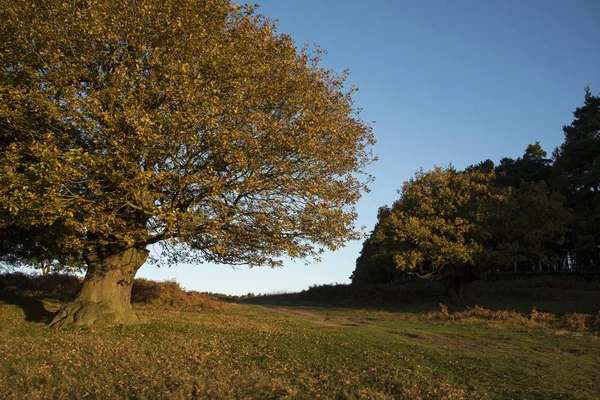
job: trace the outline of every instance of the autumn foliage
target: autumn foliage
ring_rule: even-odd
[[[497,269],[504,270],[520,263],[537,266],[560,264],[566,255],[563,246],[568,238],[574,212],[566,206],[562,195],[543,181],[519,181],[519,186],[503,186],[497,170],[482,163],[459,172],[451,166],[446,168],[436,167],[430,171],[419,170],[413,178],[403,184],[399,199],[390,207],[381,207],[375,228],[364,244],[352,277],[354,283],[377,283],[396,282],[409,274],[430,278],[457,266],[482,270]]]
[[[338,74],[320,66],[320,52],[296,48],[290,36],[277,33],[274,22],[254,13],[253,7],[231,4],[228,0],[144,1],[84,1],[75,2],[22,0],[1,3],[0,52],[0,138],[4,151],[0,164],[0,229],[4,232],[48,229],[55,247],[68,254],[77,248],[86,262],[88,274],[77,305],[62,317],[76,315],[88,302],[112,303],[111,309],[92,312],[120,314],[128,308],[131,284],[136,272],[148,257],[147,245],[161,243],[163,263],[212,261],[226,264],[279,265],[283,256],[306,260],[317,258],[321,251],[341,247],[346,240],[356,238],[354,205],[368,181],[363,169],[373,160],[368,147],[374,142],[370,127],[361,120],[351,101],[354,89],[344,90],[346,73]],[[129,322],[136,318],[132,314],[114,321]]]
[[[504,271],[597,270],[600,265],[600,238],[598,234],[600,202],[600,97],[594,96],[588,86],[586,90],[584,104],[575,110],[572,123],[563,127],[564,141],[549,158],[538,141],[527,146],[522,157],[514,159],[504,156],[497,165],[489,159],[459,171],[451,165],[445,168],[436,167],[429,171],[419,170],[414,177],[403,183],[399,191],[400,197],[391,207],[383,206],[379,209],[376,227],[365,241],[352,276],[353,283],[397,283],[411,274],[426,277],[436,276],[444,267]]]

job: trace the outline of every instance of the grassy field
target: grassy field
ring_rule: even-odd
[[[564,308],[586,309],[595,305],[597,293],[592,285],[588,294],[558,299],[546,293],[549,299],[511,298],[511,302],[530,309],[528,314],[502,310],[498,294],[477,299],[489,308],[454,306],[447,310],[434,298],[415,303],[398,303],[386,306],[344,307],[308,302],[297,295],[282,295],[228,302],[208,296],[186,294],[185,301],[174,301],[181,293],[171,286],[169,294],[143,298],[133,306],[147,323],[92,331],[83,329],[53,330],[45,324],[64,299],[57,294],[5,285],[0,294],[0,371],[0,397],[20,399],[75,398],[251,398],[255,399],[316,398],[414,399],[419,398],[593,399],[600,398],[600,338],[592,317],[581,314],[564,314]],[[531,312],[531,304],[547,312]],[[152,284],[146,282],[145,293],[152,292]]]

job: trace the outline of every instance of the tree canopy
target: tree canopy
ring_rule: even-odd
[[[313,259],[325,248],[334,249],[359,236],[354,228],[354,204],[366,188],[365,168],[373,159],[369,148],[374,142],[370,126],[362,121],[351,100],[355,89],[345,90],[346,72],[339,74],[320,66],[320,51],[297,50],[290,36],[276,33],[275,23],[255,13],[254,7],[235,5],[226,0],[79,1],[75,2],[20,0],[0,3],[0,142],[4,148],[0,166],[0,229],[57,227],[53,241],[65,252],[80,248],[88,267],[87,281],[105,282],[110,271],[121,271],[126,275],[110,278],[128,282],[148,256],[147,245],[162,243],[164,260],[175,263],[211,261],[230,264],[279,265],[282,257]],[[79,303],[89,302],[94,295],[85,295],[85,281]],[[74,319],[75,308],[61,317]]]
[[[458,172],[452,167],[435,169],[425,172],[421,169],[402,188],[399,199],[390,207],[380,207],[377,224],[365,242],[351,278],[354,283],[388,283],[397,280],[399,270],[429,277],[449,264],[503,269],[538,268],[598,269],[600,264],[600,98],[586,88],[584,105],[574,110],[574,119],[571,124],[563,127],[565,138],[550,159],[538,141],[527,146],[523,156],[515,159],[503,157],[498,165],[488,159]]]
[[[600,97],[592,95],[591,91],[588,87],[586,91],[584,105],[574,111],[574,119],[571,124],[563,127],[565,139],[554,155],[556,160],[554,165],[555,185],[567,197],[567,204],[575,210],[576,216],[576,223],[572,235],[572,249],[577,263],[585,267],[600,268],[600,103]]]
[[[548,181],[552,164],[552,160],[548,159],[546,151],[543,150],[539,142],[527,146],[523,156],[514,160],[510,158],[506,157],[500,160],[500,164],[496,168],[496,180],[499,185],[506,187],[513,187],[518,188],[522,182],[533,182]]]
[[[481,228],[485,239],[483,243],[484,247],[483,262],[488,265],[512,265],[525,262],[540,262],[548,265],[555,264],[565,254],[561,250],[569,232],[573,219],[573,211],[565,206],[565,199],[557,192],[552,192],[545,181],[535,182],[528,182],[522,181],[518,188],[511,187],[507,188],[503,197],[488,202],[489,218]]]
[[[528,146],[523,157],[516,160],[504,158],[496,168],[490,159],[468,167],[462,172],[451,166],[444,168],[436,167],[430,171],[418,170],[413,178],[403,184],[399,198],[390,209],[384,206],[380,210],[376,227],[365,241],[351,278],[354,283],[387,283],[396,281],[400,271],[425,277],[434,276],[448,266],[475,267],[479,269],[500,268],[525,263],[556,265],[566,256],[565,248],[571,229],[574,213],[565,205],[565,198],[547,182],[551,174],[551,165],[539,143]]]
[[[493,172],[486,173],[476,170],[461,172],[451,167],[443,168],[437,167],[430,171],[419,170],[412,179],[405,182],[400,193],[400,199],[394,203],[389,213],[381,214],[376,229],[368,239],[382,247],[381,251],[390,255],[394,267],[421,276],[430,276],[450,264],[462,264],[473,265],[482,251],[482,246],[479,238],[480,222],[486,218],[483,200],[495,195],[492,191],[490,183],[494,176]]]

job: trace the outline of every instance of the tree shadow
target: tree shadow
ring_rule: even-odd
[[[444,283],[422,281],[405,284],[383,285],[320,285],[299,293],[268,294],[232,299],[233,302],[271,307],[302,308],[326,308],[354,309],[419,314],[440,311],[441,303],[451,313],[467,311],[477,306],[493,311],[510,310],[526,314],[534,310],[550,313],[560,316],[570,312],[588,314],[600,304],[600,294],[596,288],[597,282],[585,283],[579,281],[549,280],[543,277],[529,280],[502,280],[484,279],[473,282],[465,289],[463,299],[455,293],[445,294]]]
[[[425,297],[408,298],[399,294],[396,296],[383,296],[378,299],[367,298],[361,295],[341,295],[338,293],[320,293],[319,296],[314,296],[310,293],[267,294],[246,298],[234,300],[230,301],[242,304],[250,304],[271,307],[302,308],[337,309],[355,309],[375,311],[397,312],[415,314],[419,314],[434,311],[438,311],[441,303],[451,304],[451,299],[443,295],[443,290],[439,289],[438,293],[429,294]],[[463,303],[456,306],[462,307]]]
[[[10,292],[4,291],[0,293],[0,301],[20,307],[24,312],[26,321],[31,322],[39,322],[47,324],[51,322],[56,313],[47,309],[39,298],[21,293],[17,292]]]

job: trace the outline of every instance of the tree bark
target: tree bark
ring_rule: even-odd
[[[85,252],[84,256],[88,269],[77,298],[63,307],[50,324],[53,327],[79,326],[96,327],[104,327],[123,324],[132,324],[140,322],[131,305],[131,291],[135,275],[148,258],[149,252],[145,247],[122,247],[114,246],[97,247]]]

